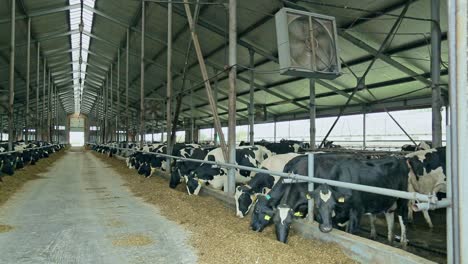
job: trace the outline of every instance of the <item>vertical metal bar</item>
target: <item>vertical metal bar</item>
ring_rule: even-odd
[[[454,228],[453,224],[454,224],[453,218],[454,214],[454,209],[453,192],[452,185],[453,187],[452,173],[452,169],[448,169],[446,175],[446,180],[447,188],[446,197],[453,205],[446,208],[446,241],[447,263],[456,263],[453,261],[455,252],[454,251],[454,243],[453,239]],[[451,131],[451,127],[448,123],[446,126],[446,142],[447,146],[446,151],[446,161],[449,166],[453,166],[453,161],[451,156],[452,150]],[[447,120],[449,123],[451,121]]]
[[[120,47],[117,54],[117,88],[116,86],[117,92],[117,106],[116,119],[116,123],[115,128],[116,126],[116,132],[117,142],[120,142],[119,126],[120,118],[120,75]]]
[[[166,127],[168,136],[167,141],[167,154],[172,156],[172,151],[173,141],[175,141],[175,137],[176,131],[172,134],[172,88],[173,90],[172,83],[172,0],[169,0],[168,5],[168,14],[167,21],[168,25],[167,32],[167,86],[166,99],[167,103],[166,118]],[[170,172],[170,168],[171,160],[169,157],[167,160],[167,171]]]
[[[103,111],[104,115],[103,120],[103,132],[102,130],[103,138],[103,142],[101,143],[107,143],[107,129],[108,131],[107,122],[107,114],[108,102],[107,98],[108,90],[107,92],[108,86],[108,76],[106,76],[106,80],[104,85],[103,94]]]
[[[191,110],[190,121],[190,139],[193,144],[194,142],[194,111],[193,94],[193,89],[191,89],[190,92],[190,106]],[[191,84],[190,86],[192,86]]]
[[[50,142],[51,142],[51,117],[52,113],[51,108],[51,84],[51,73],[49,70],[48,85],[47,104],[47,141]]]
[[[40,126],[38,125],[40,124],[39,117],[39,96],[40,76],[40,44],[38,41],[37,46],[37,58],[36,81],[36,108],[35,131],[35,140],[38,141],[39,137]]]
[[[128,28],[127,27],[126,38],[126,67],[125,72],[126,70],[125,76],[126,74],[125,95],[125,106],[126,130],[126,134],[127,148],[129,147],[129,143],[128,145],[129,139],[129,107],[128,102],[129,97],[128,93],[129,87],[129,36],[130,32]]]
[[[254,59],[254,51],[251,49],[249,49],[249,59],[250,64],[249,79],[250,90],[249,91],[249,141],[251,146],[255,145],[254,144],[254,129],[255,115],[254,110],[255,112],[254,106],[255,108],[254,101],[254,93],[255,89],[254,84],[254,66],[255,68]]]
[[[161,124],[161,138],[163,139],[164,137],[165,132],[164,125],[164,119],[166,115],[166,106],[167,102],[165,100],[163,103],[163,112]],[[167,141],[167,136],[166,139]],[[163,140],[161,141],[164,142]]]
[[[216,106],[217,106],[218,98],[218,72],[215,68],[214,71],[214,73],[216,77],[214,79],[214,84],[213,95]],[[216,129],[214,129],[214,138],[213,141],[215,146],[217,146],[219,142],[218,141],[219,138],[217,133]],[[214,127],[215,128],[215,124],[214,125],[213,123]]]
[[[140,83],[140,147],[143,147],[144,137],[144,125],[145,127],[144,120],[144,68],[145,40],[145,1],[142,1],[142,8],[141,29],[142,33],[141,34],[141,59],[140,64],[141,62]]]
[[[307,152],[308,160],[308,175],[309,179],[313,179],[314,177],[314,153],[310,152],[308,154]],[[312,222],[314,219],[314,201],[311,199],[309,199],[308,202],[308,212],[307,216],[308,220]],[[308,191],[311,192],[314,190],[314,183],[312,182],[308,182]]]
[[[277,125],[275,120],[274,122],[274,141],[276,144],[277,130]]]
[[[431,0],[431,64],[432,96],[432,143],[433,147],[442,147],[442,119],[441,112],[442,102],[441,98],[440,77],[440,64],[441,42],[440,17],[440,0]]]
[[[316,134],[316,114],[315,93],[315,80],[313,79],[309,79],[309,109],[310,129],[309,134],[310,138],[309,143],[310,143],[310,147],[311,149],[315,149],[316,141],[315,142]]]
[[[31,51],[30,53],[31,47],[31,18],[28,18],[27,31],[27,58],[26,79],[26,106],[25,127],[25,143],[28,144],[29,140],[29,115],[30,115],[29,111],[30,95],[29,97],[30,87],[30,61]]]
[[[237,0],[229,0],[229,66],[231,67],[229,73],[229,86],[228,119],[228,139],[229,159],[229,163],[234,164],[236,163],[236,95],[237,55]],[[228,168],[228,183],[225,191],[233,195],[235,191],[235,168]]]
[[[452,222],[448,223],[447,227],[452,229],[447,232],[452,232],[453,244],[448,243],[447,254],[452,258],[449,263],[468,263],[468,230],[465,225],[468,221],[468,212],[464,207],[468,201],[468,195],[466,191],[468,187],[468,161],[468,154],[463,146],[468,145],[468,122],[467,118],[468,114],[468,91],[466,88],[468,84],[467,77],[467,44],[468,30],[467,26],[468,4],[465,0],[448,0],[448,16],[449,22],[448,26],[449,48],[449,66],[450,70],[449,75],[449,93],[450,119],[451,133],[450,137],[451,143],[449,147],[451,162],[451,178]],[[447,192],[447,196],[451,195]]]
[[[44,141],[45,139],[45,131],[44,127],[45,115],[45,95],[46,79],[46,58],[44,58],[43,67],[43,77],[42,102],[41,121],[41,140]]]
[[[366,148],[366,114],[367,110],[365,106],[363,109],[363,150],[367,149]]]
[[[15,26],[16,4],[16,0],[11,0],[11,28],[10,37],[11,35],[10,44],[10,54],[9,77],[9,101],[8,124],[9,131],[8,142],[8,147],[11,152],[13,149],[13,136],[14,130],[13,132],[14,119],[13,121],[14,115],[14,89],[15,83],[14,81],[15,75],[14,71],[15,67]]]
[[[113,115],[113,65],[111,62],[110,69],[110,108],[111,118]],[[109,125],[110,129],[109,128],[110,136],[110,140],[113,141],[114,139],[114,129],[116,129],[111,126],[113,125]],[[111,124],[113,122],[108,122]],[[112,119],[110,120],[112,121]]]

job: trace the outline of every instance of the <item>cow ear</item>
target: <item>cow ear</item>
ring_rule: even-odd
[[[336,191],[334,192],[333,193],[334,197],[336,201],[336,202],[340,203],[344,203],[348,201],[350,198],[351,196],[352,195],[347,193]]]

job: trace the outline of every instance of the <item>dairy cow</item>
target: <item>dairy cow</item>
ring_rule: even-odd
[[[257,195],[262,193],[266,194],[280,178],[279,176],[275,176],[270,174],[262,173],[256,173],[255,175],[249,183],[236,188],[235,196],[236,206],[236,215],[242,219],[249,211],[251,207],[256,199]],[[266,159],[261,163],[260,168],[269,170],[282,172],[286,163],[295,157],[296,157],[300,154],[293,153],[284,154],[274,155]]]
[[[307,210],[307,183],[284,183],[281,179],[272,189],[267,195],[258,195],[251,218],[251,229],[260,233],[269,223],[274,222],[278,241],[286,242],[293,216],[305,217]],[[321,153],[314,154],[314,177],[330,179],[329,172],[339,160],[352,157],[351,155],[345,154]],[[290,160],[284,167],[283,172],[307,175],[308,165],[308,159],[307,155],[300,155]]]
[[[194,162],[193,161],[177,160],[174,165],[174,168],[171,173],[171,178],[169,184],[170,188],[176,188],[179,183],[184,180],[189,176],[190,172],[194,170],[199,167],[200,163]],[[193,148],[188,155],[183,156],[192,159],[203,160],[210,151],[215,148]]]
[[[408,177],[408,192],[416,192],[424,194],[437,196],[435,195],[439,192],[446,193],[446,147],[436,148],[437,149],[422,150],[412,153],[406,155],[408,165],[410,169]],[[423,214],[426,221],[430,228],[433,228],[433,226],[428,210],[422,210]],[[414,201],[410,201],[408,212],[408,217],[411,222],[413,218],[413,212],[412,208],[416,202]]]
[[[322,221],[319,225],[320,232],[330,232],[332,229],[332,215],[336,208],[336,205],[340,203],[345,210],[345,215],[349,215],[348,232],[355,233],[358,229],[362,214],[374,214],[384,213],[387,221],[388,233],[388,239],[390,243],[393,242],[394,213],[397,213],[401,229],[401,243],[405,247],[407,243],[406,233],[407,217],[407,200],[370,193],[341,188],[333,188],[327,185],[319,185],[318,188],[309,194],[314,200],[317,211]],[[408,177],[409,169],[405,159],[399,158],[391,157],[378,160],[368,160],[346,159],[337,163],[330,172],[330,178],[339,181],[385,188],[403,191],[408,190]]]
[[[190,195],[197,195],[203,184],[209,184],[212,188],[221,189],[225,187],[227,183],[227,169],[219,167],[219,166],[206,163],[203,163],[199,166],[186,177],[186,182],[187,190]],[[240,147],[236,149],[236,164],[251,167],[259,167],[262,161],[266,159],[272,155],[271,152],[262,146],[249,146],[245,147]],[[204,160],[208,161],[225,162],[221,148],[216,148],[208,153]],[[241,183],[245,183],[249,181],[254,174],[247,170],[242,170],[236,169],[236,182]]]

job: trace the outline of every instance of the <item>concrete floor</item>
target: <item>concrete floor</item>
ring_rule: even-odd
[[[7,224],[15,227],[12,231],[0,234],[0,263],[151,263],[195,263],[197,259],[195,252],[187,243],[187,234],[184,229],[160,215],[157,209],[135,197],[123,186],[124,182],[109,168],[90,154],[77,149],[67,152],[65,156],[54,164],[44,178],[30,182],[0,209],[0,224]]]

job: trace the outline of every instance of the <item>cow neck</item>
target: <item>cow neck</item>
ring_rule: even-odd
[[[285,192],[281,199],[280,204],[285,204],[289,195],[291,189],[292,183],[288,183],[286,187],[286,188]]]

